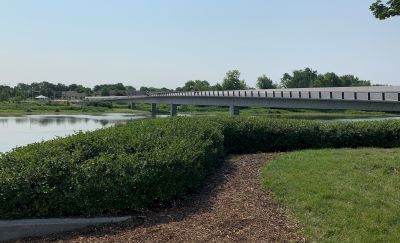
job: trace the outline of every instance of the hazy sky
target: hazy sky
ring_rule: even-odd
[[[83,84],[90,87],[100,83],[120,82],[135,86],[150,86],[174,88],[191,79],[207,80],[211,83],[220,82],[228,69],[239,69],[248,84],[253,85],[260,74],[265,74],[278,82],[283,73],[307,67],[323,72],[333,71],[339,74],[354,74],[363,79],[369,79],[375,83],[400,84],[400,18],[396,17],[385,21],[379,21],[372,16],[368,6],[375,0],[195,0],[125,0],[0,0],[0,84],[14,85],[19,82],[44,81]]]

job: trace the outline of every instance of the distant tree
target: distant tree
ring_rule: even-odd
[[[317,71],[315,71],[309,68],[305,68],[304,70],[295,70],[292,75],[285,73],[281,79],[281,83],[282,87],[287,88],[304,88],[311,87],[314,80],[316,80],[318,76]]]
[[[124,87],[126,88],[126,95],[132,95],[136,89],[132,86],[128,86]]]
[[[400,0],[388,0],[386,4],[382,3],[382,1],[380,0],[375,1],[370,7],[370,9],[373,13],[375,17],[381,20],[382,20],[395,16],[399,16],[400,14]]]
[[[368,80],[360,80],[356,82],[354,82],[353,81],[352,86],[372,86],[370,81]],[[384,86],[386,85],[377,84],[374,86]]]
[[[240,72],[237,70],[231,70],[227,72],[222,83],[222,86],[223,90],[240,90],[248,88],[244,80],[240,80]]]
[[[366,80],[361,80],[353,75],[344,75],[340,77],[340,78],[342,82],[343,86],[347,87],[354,86],[371,86],[371,82]]]
[[[4,90],[1,90],[0,93],[0,101],[8,101],[10,98],[10,96],[8,92]]]
[[[136,91],[136,88],[132,86],[125,86],[125,89],[128,90],[132,91]]]
[[[68,91],[75,91],[78,87],[78,85],[76,84],[72,84],[68,86]]]
[[[148,91],[149,88],[144,86],[143,86],[139,88],[139,91],[144,92]]]
[[[342,80],[341,80],[339,76],[332,72],[328,72],[323,75],[319,75],[318,74],[317,79],[313,80],[312,85],[312,87],[339,87],[343,86]]]
[[[174,91],[171,89],[169,89],[165,87],[159,88],[151,87],[147,87],[143,86],[138,89],[142,92],[165,92]]]
[[[9,86],[4,85],[0,85],[0,101],[8,101],[10,98],[13,91],[13,90],[14,89]]]
[[[138,89],[142,92],[156,92],[160,90],[161,89],[159,89],[152,87],[147,87],[143,86]]]
[[[156,89],[156,91],[167,92],[174,91],[165,87],[160,88],[162,89]]]
[[[115,90],[126,90],[126,88],[122,83],[118,83],[110,86]]]
[[[26,84],[22,83],[18,83],[16,87],[14,87],[14,93],[13,91],[14,97],[15,97],[19,96],[20,100],[26,99],[30,97],[32,93],[32,89],[31,85]]]
[[[22,95],[18,94],[17,94],[14,99],[17,103],[21,102],[24,98]]]
[[[262,89],[273,89],[277,87],[277,85],[273,83],[272,79],[269,78],[264,74],[257,78],[257,80],[256,84],[257,88]]]
[[[182,88],[183,91],[201,91],[210,90],[210,84],[205,80],[190,80],[185,83],[185,84]]]
[[[107,87],[103,87],[101,90],[101,96],[110,96],[110,91]]]
[[[210,90],[216,91],[220,91],[223,90],[222,85],[218,83],[212,86],[210,86]]]

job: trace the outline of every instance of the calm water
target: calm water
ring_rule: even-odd
[[[16,116],[0,117],[0,152],[6,152],[18,146],[22,146],[31,143],[54,138],[58,136],[64,136],[72,134],[78,131],[89,131],[110,126],[117,123],[123,123],[129,120],[143,118],[146,116],[138,114],[104,114],[102,115],[32,115]]]

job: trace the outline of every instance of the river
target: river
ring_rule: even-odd
[[[60,136],[64,136],[72,134],[78,131],[90,131],[110,126],[119,123],[124,123],[130,120],[143,118],[147,117],[142,114],[130,114],[108,113],[110,114],[94,115],[34,115],[6,116],[0,117],[0,152],[6,152],[18,146],[23,146],[32,143],[51,139]]]

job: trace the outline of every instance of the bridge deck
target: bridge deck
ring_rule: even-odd
[[[130,96],[88,97],[87,100],[116,101],[124,101],[138,103],[149,103],[156,104],[160,103],[177,105],[181,104],[190,105],[207,105],[241,107],[259,107],[282,108],[328,109],[352,109],[382,111],[393,111],[400,112],[400,87],[396,86],[379,86],[375,87],[355,87],[333,88],[286,89],[260,90],[203,91],[153,93],[146,96]]]

